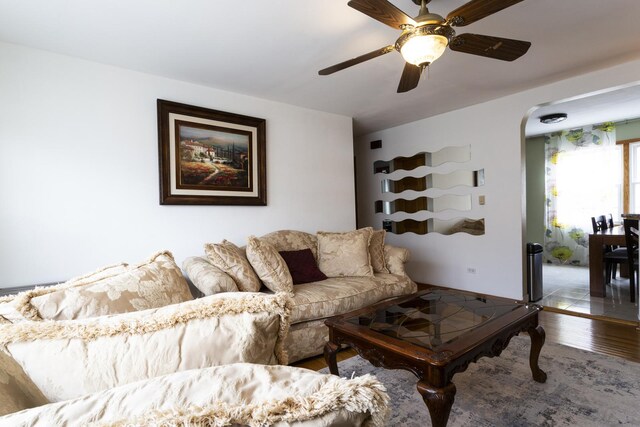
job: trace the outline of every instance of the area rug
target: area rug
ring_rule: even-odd
[[[448,425],[452,427],[465,426],[481,427],[490,426],[570,426],[574,427],[599,426],[640,426],[640,364],[614,357],[596,354],[553,343],[546,343],[542,350],[539,366],[549,375],[545,384],[533,382],[529,365],[530,340],[527,335],[513,338],[508,348],[498,358],[483,358],[463,372],[452,377],[457,390]],[[408,371],[379,369],[357,356],[338,363],[340,375],[344,377],[358,376],[369,373],[375,375],[386,386],[392,401],[392,411],[389,426],[415,427],[431,425],[428,411],[416,387],[416,377]]]

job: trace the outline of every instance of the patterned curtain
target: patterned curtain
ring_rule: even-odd
[[[611,213],[618,214],[620,177],[613,171],[621,170],[620,152],[616,145],[615,125],[611,123],[599,124],[545,135],[546,197],[545,225],[546,229],[543,256],[544,262],[556,264],[566,264],[580,266],[588,265],[588,234],[592,232],[591,216]]]

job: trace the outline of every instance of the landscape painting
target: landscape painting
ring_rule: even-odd
[[[192,188],[196,187],[244,190],[251,190],[250,170],[251,152],[251,133],[210,126],[195,127],[193,124],[177,121],[176,125],[179,142],[179,159],[178,166],[180,181],[178,188]]]
[[[266,205],[266,195],[265,120],[257,118],[162,100],[157,100],[158,118],[160,180],[160,204],[231,205]]]

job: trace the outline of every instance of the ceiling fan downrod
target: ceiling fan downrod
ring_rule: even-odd
[[[427,2],[426,0],[422,0],[421,5],[420,11],[419,15],[421,16],[429,13],[428,9],[427,8]]]

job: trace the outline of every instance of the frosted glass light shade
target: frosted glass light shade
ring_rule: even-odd
[[[408,39],[400,49],[401,54],[405,60],[407,62],[417,66],[427,63],[431,63],[440,57],[444,52],[448,44],[448,39],[442,35],[430,34],[424,35],[416,35]]]

